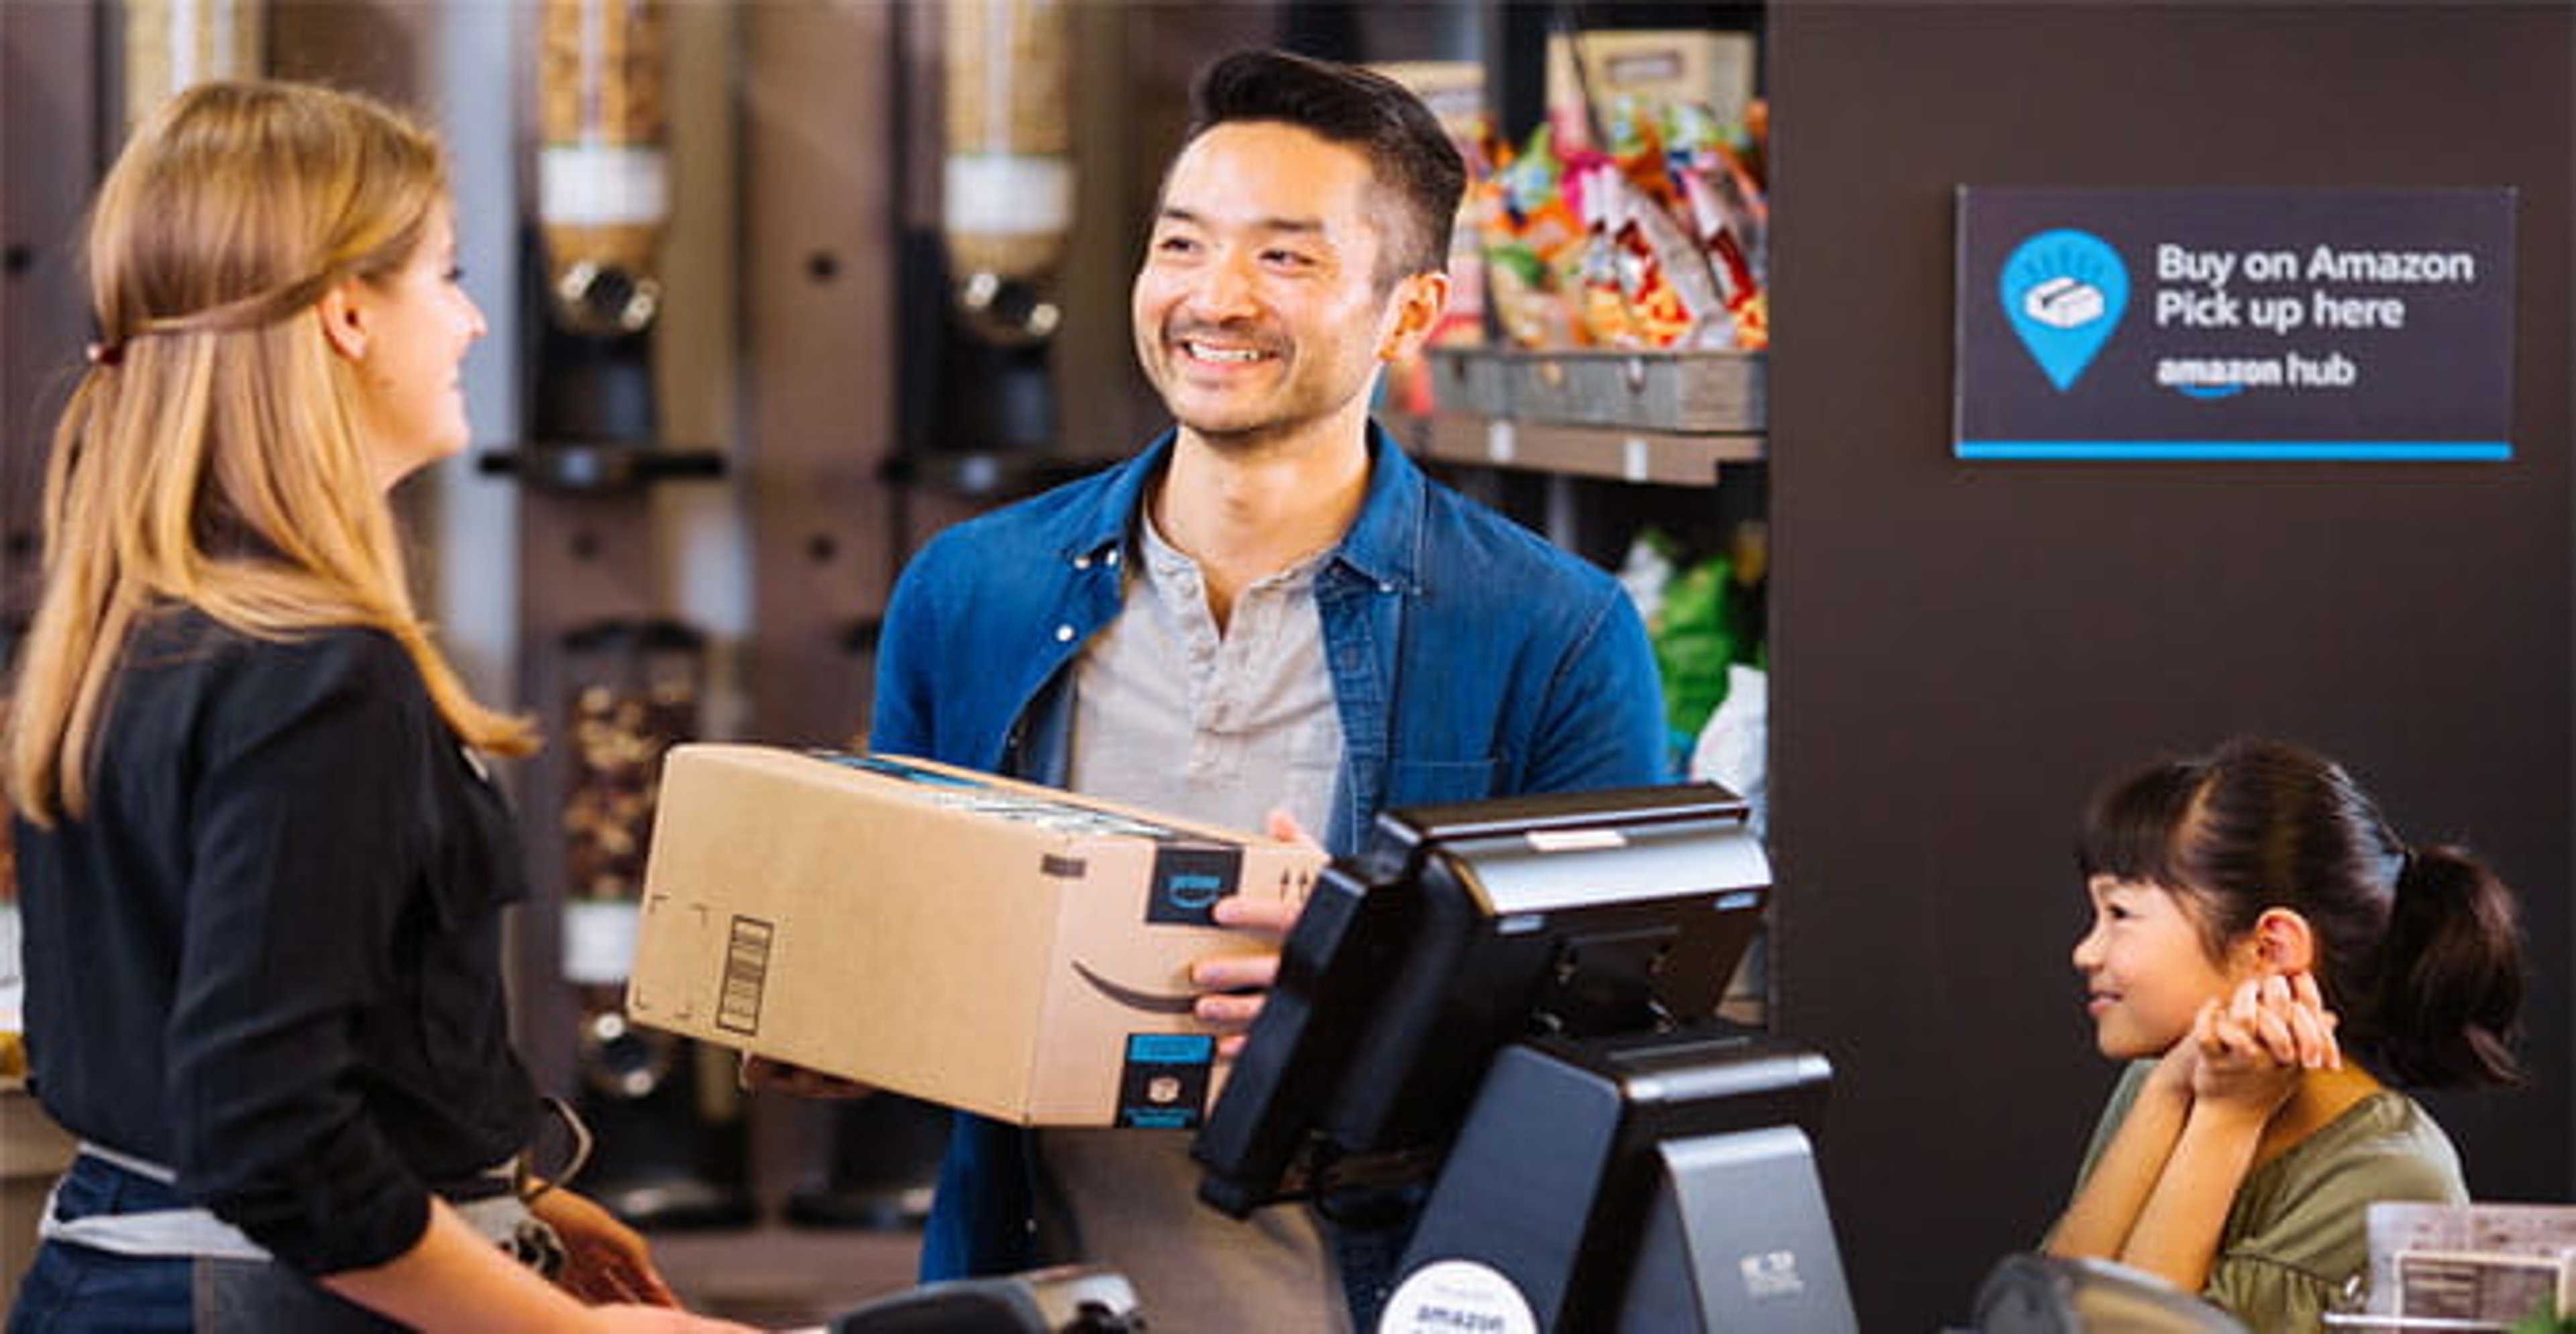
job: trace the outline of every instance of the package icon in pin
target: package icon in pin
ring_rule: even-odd
[[[2060,276],[2038,283],[2024,295],[2024,311],[2031,319],[2056,329],[2072,329],[2099,319],[2105,313],[2105,299],[2099,289],[2067,276]]]

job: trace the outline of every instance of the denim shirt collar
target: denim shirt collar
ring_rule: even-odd
[[[1409,594],[1419,591],[1428,479],[1373,419],[1369,424],[1367,441],[1371,464],[1368,486],[1360,511],[1332,555],[1328,570],[1343,571],[1342,577]],[[1134,458],[1115,471],[1092,505],[1070,516],[1058,555],[1066,561],[1099,560],[1125,548],[1152,482],[1167,468],[1178,432],[1169,428]]]

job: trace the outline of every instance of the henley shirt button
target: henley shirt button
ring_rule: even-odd
[[[1070,642],[1075,636],[1075,629],[1069,624],[1063,624],[1056,627],[1055,638],[1058,642]]]

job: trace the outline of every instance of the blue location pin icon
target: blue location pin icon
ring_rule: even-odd
[[[2021,343],[2060,392],[2069,389],[2103,347],[2118,324],[2127,303],[2130,285],[2127,270],[2117,251],[2094,235],[2071,229],[2057,229],[2033,235],[2016,248],[2001,267],[2000,296],[2005,313]]]

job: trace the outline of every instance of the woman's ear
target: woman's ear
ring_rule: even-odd
[[[348,279],[333,284],[325,290],[316,304],[316,314],[326,338],[340,355],[353,362],[364,360],[367,351],[369,314],[358,279]]]
[[[2257,920],[2252,933],[2257,959],[2264,972],[2270,974],[2287,974],[2312,971],[2316,962],[2317,948],[2313,930],[2302,915],[2290,909],[2277,907],[2265,910]]]

